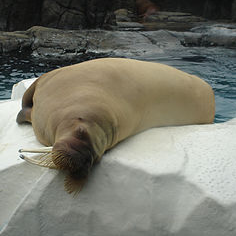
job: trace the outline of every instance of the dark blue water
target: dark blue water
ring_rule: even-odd
[[[72,64],[74,63],[70,61],[61,62],[59,61],[44,61],[33,58],[28,54],[10,54],[8,55],[0,56],[0,100],[9,99],[11,95],[12,85],[24,79],[28,79],[38,77],[44,73],[60,67]]]
[[[181,52],[177,51],[176,52],[172,51],[163,56],[157,55],[151,58],[145,58],[146,60],[159,62],[173,66],[189,73],[197,75],[209,83],[214,89],[216,101],[216,111],[215,122],[223,122],[235,117],[236,117],[236,49],[214,48],[186,48],[186,51]],[[86,60],[85,58],[81,58],[76,61],[44,61],[35,59],[26,54],[16,55],[0,56],[0,99],[9,99],[11,94],[12,85],[22,80],[40,76],[42,74],[56,68],[72,64]]]

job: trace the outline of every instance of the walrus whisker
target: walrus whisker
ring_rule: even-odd
[[[64,181],[64,185],[65,189],[69,194],[73,193],[74,197],[81,191],[86,182],[88,178],[81,178],[79,179],[75,178],[70,174],[68,174],[65,179]]]
[[[26,155],[21,154],[20,157],[22,159],[29,163],[39,166],[44,167],[55,169],[58,169],[58,167],[54,164],[52,160],[51,153],[45,153],[47,154],[35,155],[31,157],[26,156]]]
[[[70,162],[70,158],[67,157],[71,156],[65,151],[59,150],[57,151],[53,151],[51,154],[53,162],[55,163],[58,169],[67,169],[68,167],[68,163]]]

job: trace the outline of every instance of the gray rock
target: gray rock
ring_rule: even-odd
[[[182,46],[217,46],[236,47],[236,24],[217,24],[209,25],[209,23],[193,28],[190,32],[179,32],[166,30],[144,31],[134,31],[141,29],[141,24],[133,22],[121,22],[117,31],[97,30],[63,30],[48,28],[37,26],[33,27],[26,31],[18,32],[0,32],[0,53],[30,49],[33,56],[41,58],[58,59],[75,59],[79,56],[88,57],[89,55],[98,56],[113,56],[139,58],[149,58],[155,55],[160,54],[167,50],[182,50]],[[128,31],[125,29],[131,29]]]
[[[82,6],[78,4],[76,5],[75,5],[73,0],[70,4],[68,1],[55,1],[45,0],[44,2],[43,0],[42,11],[42,17],[41,24],[50,27],[75,29],[84,28],[86,25],[85,13]]]
[[[215,25],[206,26],[202,26],[193,28],[191,31],[196,33],[200,33],[202,34],[201,45],[214,46],[214,45],[221,46],[232,47],[236,47],[236,24],[213,24]]]
[[[90,31],[88,35],[88,42],[87,52],[98,53],[107,53],[114,56],[127,57],[135,57],[148,55],[158,53],[164,52],[157,46],[151,43],[149,39],[139,32],[119,31]]]
[[[144,30],[145,26],[144,28],[144,25],[137,22],[117,22],[117,30],[132,31],[137,31]]]
[[[126,31],[117,31],[95,30],[66,31],[55,29],[51,29],[43,27],[33,27],[27,31],[27,35],[30,35],[33,40],[32,45],[31,43],[32,55],[37,57],[58,58],[68,59],[75,58],[84,54],[103,54],[113,56],[118,56],[122,57],[125,56],[134,57],[153,54],[154,53],[162,53],[163,51],[156,45],[151,43],[151,42],[145,35],[145,33]]]
[[[173,35],[177,37],[183,46],[202,46],[208,46],[206,47],[213,46],[221,46],[233,48],[236,47],[236,24],[210,24],[208,23],[207,25],[203,25],[196,27],[192,28],[190,32],[171,32]]]
[[[201,17],[195,16],[194,16],[189,13],[175,12],[170,12],[160,11],[155,14],[150,15],[146,17],[144,22],[143,23],[146,29],[151,30],[165,29],[179,31],[185,31],[190,29],[200,22],[203,22],[207,20]]]
[[[150,20],[154,21],[152,20],[156,19],[158,21],[173,21],[178,22],[187,21],[192,22],[201,21],[205,21],[207,20],[201,17],[195,16],[190,13],[176,12],[172,12],[160,11],[155,14],[151,15],[146,18],[147,21]]]
[[[126,9],[119,9],[115,11],[114,12],[114,13],[116,17],[116,21],[119,22],[130,22],[136,20],[136,18],[134,14],[130,11]]]
[[[27,35],[34,39],[31,45],[31,50],[33,51],[32,55],[39,57],[49,57],[70,58],[84,52],[86,49],[87,40],[86,39],[86,34],[84,34],[84,31],[67,31],[42,27],[33,27],[27,31]]]
[[[30,48],[32,42],[32,38],[29,36],[24,32],[1,32],[0,30],[0,53],[4,53],[14,51],[20,51],[27,48]]]

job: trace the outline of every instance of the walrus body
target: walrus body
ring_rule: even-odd
[[[76,176],[85,177],[88,173],[94,161],[99,160],[105,151],[111,148],[123,139],[152,127],[212,123],[214,119],[214,95],[210,86],[199,78],[166,65],[129,59],[111,58],[93,60],[55,70],[45,74],[38,78],[24,94],[22,104],[22,110],[18,113],[17,123],[31,122],[35,133],[39,141],[46,146],[53,145],[53,153],[58,153],[52,159],[55,165],[62,169],[67,169]]]

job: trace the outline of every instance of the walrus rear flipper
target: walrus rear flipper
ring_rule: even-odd
[[[16,120],[18,124],[27,123],[31,123],[31,110],[33,109],[29,108],[22,108],[22,110],[18,113],[17,118]]]
[[[33,104],[33,97],[35,90],[36,85],[37,83],[37,79],[26,91],[23,96],[22,101],[22,109],[18,114],[16,120],[18,124],[24,123],[27,122],[31,123],[31,112]]]

